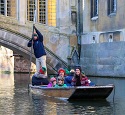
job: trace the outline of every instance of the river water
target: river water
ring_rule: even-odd
[[[125,115],[125,79],[104,78],[90,78],[93,82],[99,85],[114,84],[115,86],[115,92],[113,91],[111,95],[108,97],[106,101],[87,101],[69,102],[65,100],[61,100],[53,99],[49,98],[49,99],[44,98],[34,95],[28,92],[28,84],[30,83],[31,79],[28,74],[0,74],[0,115]],[[113,98],[114,96],[114,100],[113,102]]]

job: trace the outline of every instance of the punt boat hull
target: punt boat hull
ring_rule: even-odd
[[[81,86],[75,87],[59,88],[53,88],[55,87],[50,88],[42,86],[35,86],[29,85],[30,92],[37,95],[41,95],[49,97],[60,98],[66,98],[68,100],[100,100],[104,99],[103,100],[107,98],[111,93],[114,87],[114,85],[98,86]]]

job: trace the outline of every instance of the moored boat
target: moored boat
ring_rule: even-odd
[[[53,88],[55,87],[50,88],[43,86],[34,86],[30,84],[29,86],[30,92],[34,94],[41,95],[49,97],[60,98],[65,98],[70,101],[71,100],[100,100],[104,99],[103,100],[107,98],[111,93],[114,87],[115,86],[111,84],[103,86],[82,86],[74,87],[58,88]]]

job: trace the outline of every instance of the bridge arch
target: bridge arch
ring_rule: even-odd
[[[27,44],[30,38],[29,37],[19,33],[15,32],[12,30],[8,29],[0,28],[0,45],[1,45],[10,49],[20,54],[27,59],[29,59],[31,54],[31,48],[27,47]],[[57,56],[51,51],[45,47],[47,54],[47,66],[48,70],[52,72],[52,73],[56,73],[59,68],[62,67],[67,68],[67,63],[65,62]],[[35,57],[32,51],[32,62],[35,63]]]

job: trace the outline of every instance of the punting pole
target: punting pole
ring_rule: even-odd
[[[30,59],[29,72],[29,79],[30,77],[30,72],[31,74],[30,70],[31,72],[31,67],[32,57],[33,45],[33,37],[34,31],[34,27],[36,20],[36,5],[35,3],[34,14],[33,22],[32,33],[32,42],[30,54]]]

